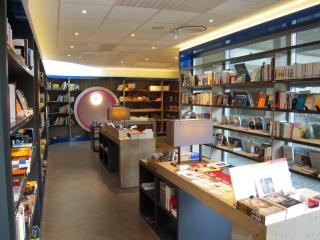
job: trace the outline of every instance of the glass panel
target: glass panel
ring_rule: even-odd
[[[230,58],[233,58],[247,55],[257,53],[275,49],[285,47],[286,45],[286,40],[285,36],[281,36],[283,37],[280,37],[264,41],[248,45],[242,47],[236,48],[230,50]]]
[[[297,44],[301,44],[320,40],[320,27],[316,27],[318,28],[315,28],[299,32],[298,31],[296,35],[297,37]]]

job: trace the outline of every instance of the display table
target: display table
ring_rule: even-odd
[[[105,161],[107,168],[110,172],[114,172],[119,171],[121,187],[123,188],[134,187],[138,187],[139,177],[139,160],[143,158],[149,158],[155,151],[156,147],[155,138],[143,139],[131,139],[127,137],[122,137],[118,134],[123,130],[119,130],[109,126],[104,126],[101,130],[99,138],[99,151],[101,160]]]
[[[309,239],[315,240],[320,239],[320,213],[319,208],[311,210],[303,215],[280,222],[266,226],[256,221],[252,218],[236,209],[234,200],[230,199],[225,199],[214,194],[195,184],[190,180],[176,173],[176,168],[168,162],[158,162],[150,160],[142,160],[140,163],[140,183],[153,179],[150,175],[154,175],[155,181],[159,178],[178,189],[178,216],[176,220],[175,231],[168,230],[165,225],[161,226],[162,219],[158,219],[159,213],[155,213],[155,220],[156,230],[160,233],[167,232],[167,234],[171,234],[171,238],[184,240],[199,239],[232,239],[232,228],[240,228],[246,234],[244,239],[263,240],[305,240]],[[140,209],[141,215],[145,217],[153,213],[148,211],[146,206],[151,206],[151,202],[147,201],[144,193],[148,194],[153,197],[156,206],[158,203],[158,184],[156,181],[153,195],[148,193],[140,187]]]

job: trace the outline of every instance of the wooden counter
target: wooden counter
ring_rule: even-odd
[[[122,188],[135,187],[139,186],[139,160],[143,158],[148,158],[156,151],[156,147],[155,138],[145,139],[131,139],[127,137],[125,138],[119,138],[118,132],[119,130],[108,126],[101,128],[100,137],[100,158],[106,161],[107,167],[109,171],[113,172],[119,170],[121,186]]]
[[[312,210],[304,215],[266,226],[256,221],[252,218],[236,209],[234,200],[226,200],[208,191],[193,183],[188,179],[175,173],[176,168],[168,162],[156,162],[151,160],[147,161],[144,160],[139,163],[144,166],[176,186],[178,188],[186,192],[206,205],[216,213],[231,222],[233,227],[235,226],[238,228],[245,230],[247,235],[245,239],[264,240],[320,240],[320,213],[319,208]]]

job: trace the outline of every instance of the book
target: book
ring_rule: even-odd
[[[264,108],[266,105],[267,100],[267,96],[266,93],[260,93],[258,101],[258,108]]]
[[[229,146],[227,146],[231,149],[229,150],[236,151],[240,151],[242,150],[242,146],[241,139],[234,138],[232,137],[228,137]]]
[[[313,110],[318,111],[320,111],[320,94],[315,94],[314,99],[314,106]]]
[[[16,88],[15,84],[8,84],[9,92],[9,108],[10,122],[15,122],[16,120],[17,115],[16,102]]]
[[[308,94],[306,98],[305,104],[304,108],[307,110],[313,110],[314,108],[314,96],[315,98],[314,94]]]
[[[260,198],[248,198],[250,199],[246,199],[238,200],[237,203],[236,208],[242,212],[243,212],[252,217],[263,224],[267,225],[275,223],[281,221],[285,220],[286,216],[286,209],[264,199]]]
[[[304,110],[305,106],[305,103],[307,98],[307,94],[305,93],[299,93],[297,97],[297,102],[295,108],[297,110]]]
[[[24,94],[23,93],[23,92],[17,89],[16,91],[17,97],[18,100],[21,105],[23,110],[29,110],[28,102],[27,101]]]
[[[241,76],[243,80],[243,82],[250,82],[251,78],[247,69],[246,65],[243,63],[239,64],[235,64],[234,66],[238,76]]]
[[[267,200],[277,204],[286,209],[286,219],[288,219],[301,215],[305,210],[306,205],[302,203],[302,202],[290,197],[280,193],[273,193],[264,197]]]
[[[294,161],[294,156],[293,147],[291,146],[283,146],[282,149],[283,153],[283,157],[286,157],[288,162],[293,163]]]
[[[31,148],[27,147],[25,148],[11,148],[11,157],[22,157],[31,156]]]
[[[14,148],[28,148],[32,147],[33,141],[33,129],[31,128],[27,128],[25,129],[19,129],[15,134],[11,136],[11,147]]]

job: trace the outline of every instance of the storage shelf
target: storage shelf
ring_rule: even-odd
[[[49,101],[48,104],[57,104],[62,105],[69,104],[69,102],[65,102],[53,101]]]
[[[133,113],[139,113],[154,112],[160,112],[163,110],[159,109],[147,108],[145,109],[131,109],[130,112]]]
[[[214,65],[222,64],[226,62],[229,62],[230,64],[250,61],[263,58],[269,58],[274,57],[275,53],[284,52],[293,49],[305,48],[320,44],[320,40],[301,44],[300,44],[293,46],[279,48],[256,53],[252,54],[245,55],[237,57],[217,60],[218,61],[213,61],[208,63],[196,65],[192,67],[184,68],[180,69],[180,71],[189,71],[193,69],[197,69],[205,67],[211,67]]]
[[[254,130],[246,128],[242,128],[231,126],[222,125],[214,124],[214,126],[213,127],[217,129],[227,130],[235,132],[242,133],[250,135],[258,136],[266,138],[274,139],[287,142],[290,142],[303,145],[314,147],[320,147],[320,140],[318,139],[290,139],[279,137],[274,136],[270,136],[270,134],[261,130]]]
[[[72,113],[62,113],[58,112],[54,112],[52,113],[48,113],[49,116],[62,115],[68,115]]]
[[[286,112],[310,114],[320,114],[320,111],[308,110],[303,110],[287,109],[261,108],[257,107],[245,106],[238,106],[220,105],[214,105],[196,104],[185,104],[183,103],[180,105],[185,106],[191,106],[189,107],[198,106],[203,107],[222,108],[236,109],[251,110],[267,111],[276,112]]]
[[[289,168],[291,172],[305,177],[312,178],[312,179],[320,181],[320,177],[310,174],[305,173],[296,169],[294,169],[291,167],[289,167]]]
[[[147,190],[143,189],[140,185],[140,190],[144,193],[145,193],[146,196],[150,198],[150,200],[155,201],[155,190]]]
[[[155,200],[156,205],[160,208],[161,208],[162,211],[170,218],[175,221],[177,221],[177,218],[168,210],[163,206],[161,204],[158,200]]]
[[[11,72],[19,76],[25,76],[34,77],[34,75],[33,71],[29,69],[27,65],[25,63],[22,57],[18,56],[11,47],[7,45],[8,59],[8,64],[9,72]]]
[[[119,101],[122,103],[160,103],[163,101],[159,100],[153,100],[143,101],[135,100],[131,100],[129,101]]]
[[[226,146],[221,146],[210,144],[206,144],[204,145],[210,147],[226,152],[242,157],[258,162],[264,162],[264,160],[250,153],[248,153],[244,151],[234,151],[229,148]]]
[[[25,127],[31,120],[33,118],[33,114],[31,114],[31,115],[27,117],[17,118],[17,119],[15,122],[11,122],[10,131],[10,135],[14,134],[15,132],[21,128]]]
[[[51,90],[46,90],[50,93],[67,93],[70,91],[66,90],[57,90],[59,89],[55,90],[49,89]]]

